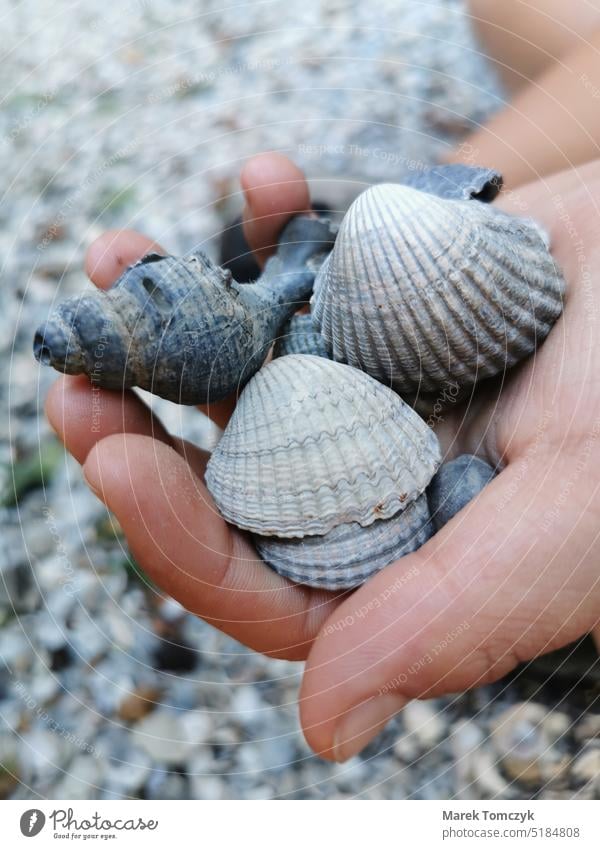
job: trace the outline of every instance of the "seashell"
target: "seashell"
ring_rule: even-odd
[[[510,216],[483,203],[445,199],[407,186],[384,184],[371,187],[357,198],[342,221],[334,248],[317,273],[311,305],[314,321],[334,359],[355,366],[407,396],[434,393],[453,380],[463,390],[479,380],[501,373],[535,350],[548,333],[562,311],[564,281],[549,252],[545,236],[535,222]]]
[[[421,547],[432,535],[429,506],[425,495],[421,495],[392,518],[376,521],[366,527],[354,522],[338,525],[323,536],[307,536],[301,539],[287,539],[254,535],[253,540],[257,549],[263,560],[280,574],[298,583],[329,590],[348,589],[358,586],[384,567]]]
[[[496,198],[502,187],[503,181],[502,175],[493,169],[469,166],[457,164],[439,165],[416,172],[404,179],[401,184],[448,199],[465,200],[471,199],[489,203]]]
[[[222,515],[236,526],[267,536],[273,535],[291,538],[325,534],[338,525],[354,522],[366,527],[379,519],[389,519],[424,492],[440,462],[439,442],[431,430],[406,403],[390,390],[351,367],[310,355],[290,355],[274,360],[259,371],[244,389],[224,434],[211,457],[206,470],[206,483]]]
[[[427,490],[427,496],[433,524],[437,532],[447,523],[474,498],[480,493],[483,489],[495,476],[495,469],[485,461],[473,455],[463,455],[447,463],[442,464],[434,476]]]
[[[109,291],[97,291],[68,300],[59,306],[34,336],[35,358],[68,374],[86,373],[97,386],[116,389],[138,386],[177,403],[193,404],[219,400],[239,388],[260,368],[272,343],[284,325],[310,295],[315,274],[308,265],[317,254],[332,247],[328,222],[317,218],[297,217],[286,226],[276,255],[267,262],[263,274],[255,284],[239,284],[200,251],[182,258],[150,254],[126,271]]]
[[[307,354],[331,359],[323,339],[314,326],[311,315],[307,314],[295,314],[281,330],[281,334],[275,343],[273,354],[273,358],[294,354]]]

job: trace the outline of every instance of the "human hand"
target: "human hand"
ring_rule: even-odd
[[[600,583],[597,576],[598,472],[600,417],[599,351],[596,308],[591,280],[600,270],[600,221],[594,199],[600,188],[600,163],[593,163],[577,172],[563,173],[500,200],[505,209],[536,218],[551,234],[553,253],[565,272],[568,290],[564,314],[536,355],[499,381],[478,391],[468,404],[449,410],[436,429],[449,456],[471,452],[505,466],[499,477],[420,550],[387,567],[354,593],[333,594],[292,585],[260,562],[245,535],[228,526],[218,514],[202,481],[207,456],[194,447],[170,437],[134,394],[92,390],[86,378],[62,378],[52,387],[46,413],[67,447],[82,464],[87,482],[118,518],[135,558],[156,583],[190,610],[250,646],[271,656],[307,660],[300,701],[302,725],[310,745],[323,756],[343,760],[359,751],[408,700],[458,691],[501,677],[517,663],[566,644],[593,629],[599,619]],[[249,162],[241,178],[247,195],[246,230],[251,244],[264,259],[290,213],[309,208],[308,192],[301,174],[283,157],[270,153]],[[86,266],[95,284],[108,287],[126,266],[157,246],[138,234],[120,231],[106,234],[91,247]]]

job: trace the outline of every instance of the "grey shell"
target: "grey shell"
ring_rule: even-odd
[[[290,221],[284,230],[275,256],[267,262],[264,272],[255,284],[239,284],[200,251],[181,258],[150,254],[127,270],[109,291],[99,290],[62,302],[34,337],[34,352],[37,359],[67,374],[87,373],[96,386],[117,390],[137,386],[184,405],[216,401],[240,389],[255,371],[259,369],[280,329],[310,296],[315,275],[310,261],[331,248],[330,224],[321,219],[298,216]]]
[[[406,177],[402,182],[403,184],[447,199],[468,200],[476,200],[484,202],[490,202],[498,195],[503,183],[502,175],[493,169],[476,167],[457,164],[439,165],[416,171]]]
[[[255,535],[253,539],[259,553],[266,563],[282,575],[297,583],[330,590],[349,589],[358,586],[384,567],[419,548],[429,539],[433,530],[426,496],[422,495],[405,509],[389,519],[376,521],[367,527],[354,523],[339,525],[323,536],[312,536],[301,539],[285,539]]]
[[[282,329],[279,338],[276,340],[272,356],[275,358],[292,354],[308,354],[331,359],[326,347],[324,341],[315,327],[310,314],[295,314]]]
[[[483,460],[473,455],[463,455],[441,466],[433,478],[427,490],[427,495],[433,524],[437,532],[483,490],[486,485],[493,479],[496,473],[493,467]]]
[[[388,519],[424,492],[441,460],[437,438],[418,415],[396,394],[352,367],[309,355],[291,355],[274,360],[258,372],[244,390],[224,434],[211,457],[206,470],[206,484],[224,518],[237,526],[260,534],[293,537],[323,535],[338,525],[355,521],[364,527],[379,519]]]
[[[313,318],[335,360],[349,363],[408,396],[434,393],[453,379],[463,389],[482,379],[505,371],[537,348],[562,312],[564,281],[550,254],[545,235],[533,221],[508,216],[483,203],[445,199],[405,186],[385,184],[370,188],[357,198],[343,219],[333,250],[317,273],[311,305]]]

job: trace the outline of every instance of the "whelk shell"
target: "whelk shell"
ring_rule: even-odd
[[[441,460],[437,438],[416,413],[393,392],[352,367],[309,355],[290,355],[274,360],[258,372],[244,390],[224,434],[207,465],[206,483],[222,515],[236,526],[261,534],[291,538],[325,534],[337,525],[355,522],[365,527],[377,520],[390,518],[424,492]]]
[[[127,270],[109,291],[98,290],[63,302],[34,336],[35,358],[68,374],[86,373],[96,386],[116,389],[137,386],[180,404],[215,402],[239,388],[260,368],[272,343],[283,326],[311,294],[314,277],[311,260],[332,246],[328,222],[318,218],[296,217],[284,229],[276,255],[267,262],[264,272],[255,284],[239,284],[200,251],[182,258],[150,254]]]
[[[452,379],[463,389],[479,380],[502,372],[535,350],[561,314],[565,283],[549,252],[545,235],[533,221],[512,217],[482,203],[442,198],[407,186],[384,184],[371,187],[357,198],[344,217],[334,247],[316,275],[312,305],[312,316],[334,359],[362,369],[406,396],[435,393]]]

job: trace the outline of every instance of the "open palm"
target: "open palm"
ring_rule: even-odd
[[[308,741],[322,756],[343,760],[360,750],[408,700],[461,690],[500,677],[521,661],[561,646],[594,629],[600,618],[599,529],[600,525],[600,345],[595,280],[600,274],[600,162],[528,186],[497,202],[508,211],[533,217],[550,232],[553,254],[566,273],[567,293],[564,314],[534,357],[460,406],[441,411],[436,427],[447,456],[474,452],[504,468],[497,479],[422,548],[383,570],[355,592],[334,594],[293,585],[261,563],[246,536],[230,528],[219,516],[202,481],[207,456],[193,446],[170,437],[133,392],[93,392],[86,378],[60,378],[46,401],[48,417],[69,450],[81,462],[88,484],[117,516],[134,555],[153,580],[190,610],[253,648],[276,657],[307,660],[301,696],[301,719]],[[259,258],[264,259],[289,214],[308,208],[308,191],[302,174],[283,156],[268,154],[250,161],[241,177],[247,197],[246,230]],[[90,250],[86,267],[94,284],[107,288],[127,266],[158,245],[131,230],[106,233]],[[223,420],[231,406],[224,402],[211,412]]]

